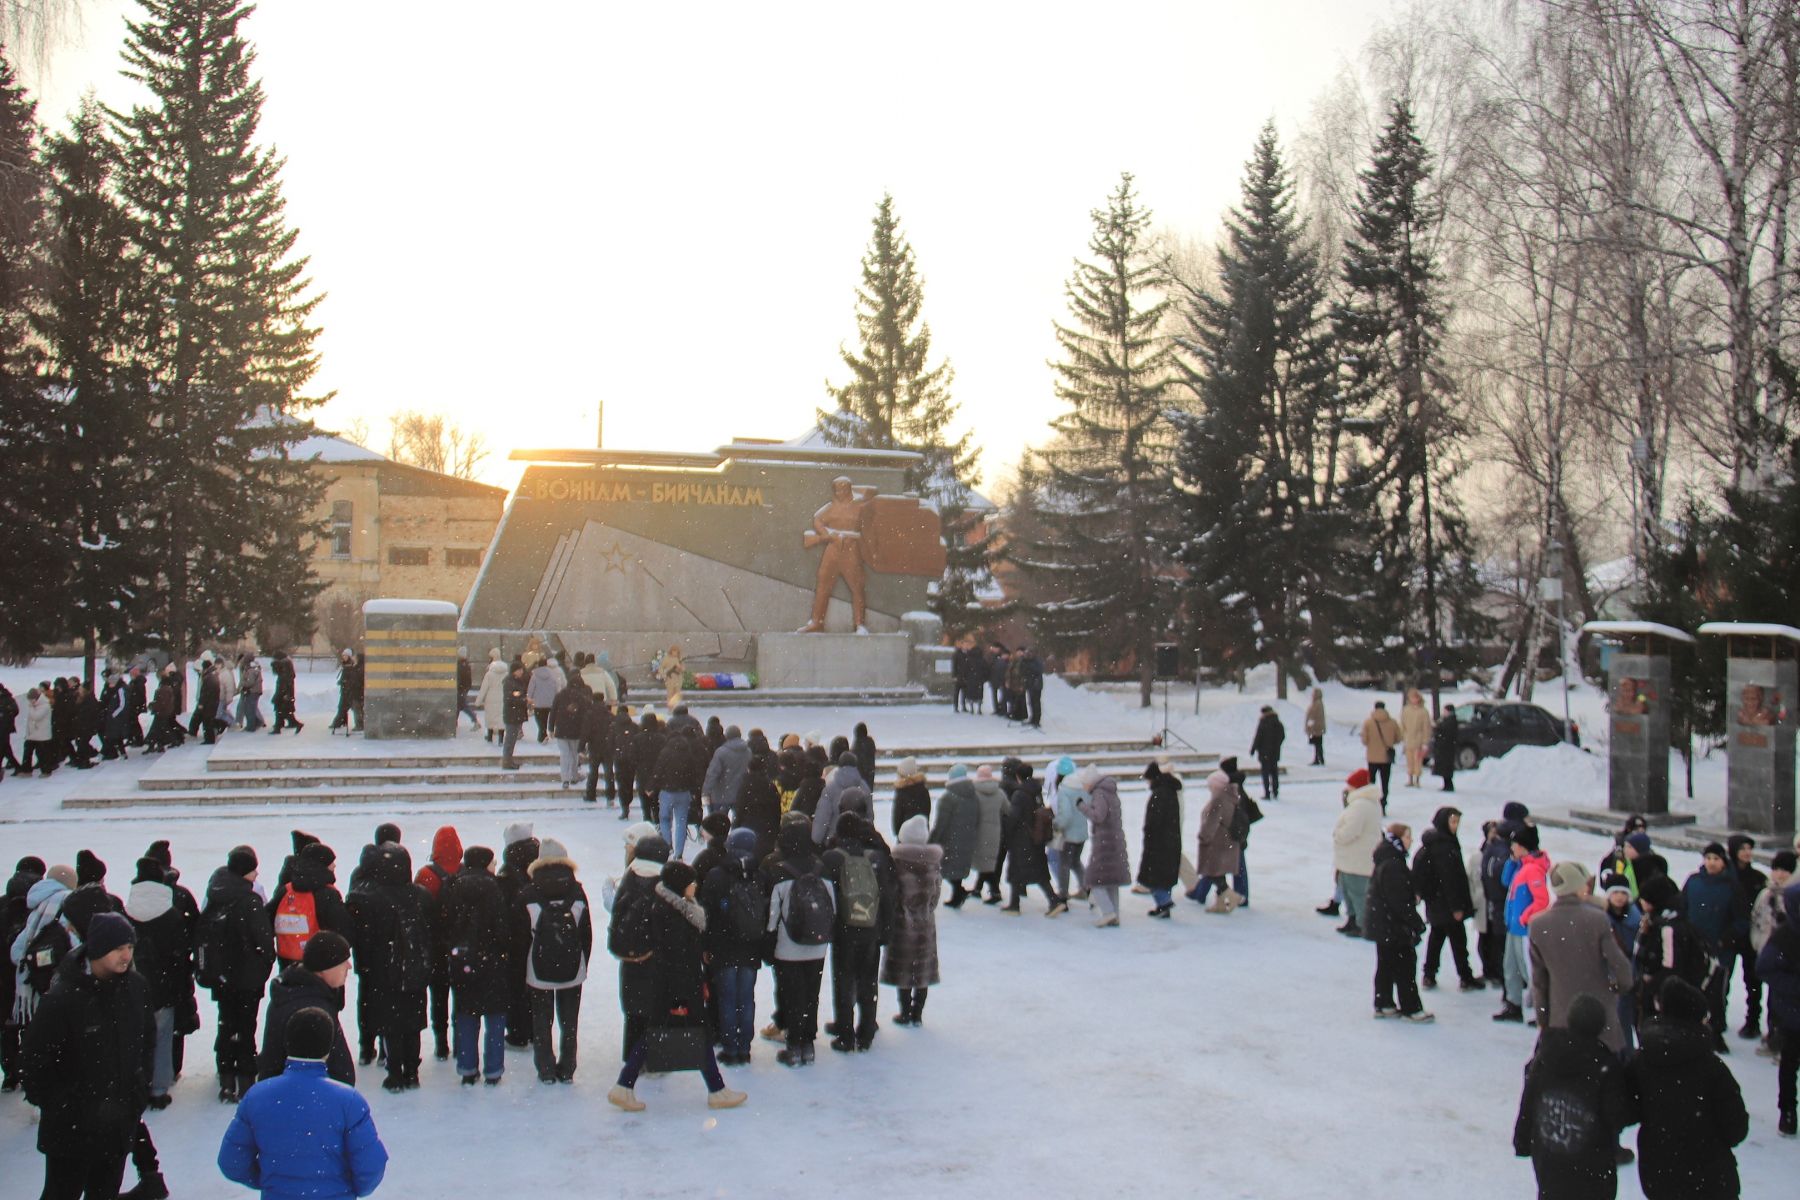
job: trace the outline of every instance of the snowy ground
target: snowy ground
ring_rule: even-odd
[[[537,1085],[526,1052],[513,1052],[501,1089],[460,1089],[450,1065],[426,1061],[424,1091],[389,1097],[366,1071],[360,1081],[393,1158],[382,1196],[426,1198],[457,1191],[665,1196],[864,1195],[1153,1195],[1194,1186],[1229,1197],[1441,1196],[1449,1179],[1469,1198],[1529,1196],[1530,1164],[1511,1157],[1510,1134],[1530,1030],[1490,1023],[1494,993],[1429,995],[1439,1023],[1423,1029],[1369,1019],[1373,947],[1339,938],[1312,910],[1330,891],[1330,835],[1344,772],[1361,758],[1351,733],[1373,696],[1328,688],[1330,770],[1306,768],[1298,706],[1285,707],[1292,773],[1251,842],[1252,908],[1222,919],[1184,902],[1171,923],[1145,921],[1148,898],[1130,897],[1122,930],[1096,931],[1084,911],[1048,922],[1034,897],[1020,920],[977,905],[939,917],[944,984],[933,990],[923,1029],[884,1028],[872,1053],[846,1059],[822,1047],[816,1068],[788,1073],[760,1043],[754,1065],[728,1074],[751,1098],[743,1110],[709,1114],[698,1078],[678,1075],[639,1085],[650,1111],[628,1116],[605,1105],[621,1035],[611,967],[603,959],[585,994],[581,1072],[573,1089]],[[398,818],[418,862],[437,822],[452,819],[466,841],[497,845],[511,810],[504,802],[450,816],[424,805],[236,813],[69,813],[56,807],[65,794],[126,781],[146,760],[0,784],[0,864],[29,852],[67,863],[85,846],[109,862],[111,889],[124,893],[136,858],[155,837],[170,837],[187,883],[197,889],[232,844],[250,842],[273,869],[297,826],[325,838],[348,864],[379,820]],[[212,1100],[210,1005],[206,1028],[189,1042],[188,1071],[169,1110],[149,1116],[175,1196],[240,1196],[212,1164],[229,1113]],[[1459,778],[1457,800],[1472,827],[1512,798],[1534,805],[1605,804],[1603,759],[1569,750],[1521,751]],[[956,716],[946,709],[744,713],[745,724],[833,733],[866,719],[879,743],[947,746],[1001,740],[999,720]],[[1753,1116],[1749,1142],[1739,1150],[1746,1196],[1776,1196],[1794,1173],[1796,1148],[1774,1134],[1774,1067],[1739,1043],[1731,1059]],[[1243,753],[1268,687],[1206,693],[1196,720],[1192,690],[1170,692],[1171,726],[1198,748]],[[1163,723],[1128,697],[1050,688],[1045,738],[1146,737]],[[619,821],[574,802],[532,806],[536,830],[569,846],[591,888],[620,862]],[[0,1101],[0,1200],[34,1196],[40,1183],[33,1109],[9,1095]],[[301,703],[309,743],[330,718],[330,675],[303,676]],[[1425,826],[1440,800],[1434,787],[1394,790],[1391,818]],[[1602,838],[1548,829],[1544,848],[1591,865],[1606,848]],[[1722,764],[1700,765],[1698,808],[1723,802]],[[48,663],[0,675],[16,692],[64,665]],[[1599,700],[1586,691],[1576,701],[1592,745]],[[758,984],[760,1017],[772,1001],[767,971]],[[1696,866],[1693,855],[1672,854],[1678,876]],[[1138,799],[1126,823],[1136,846]],[[1199,810],[1190,796],[1189,839]]]

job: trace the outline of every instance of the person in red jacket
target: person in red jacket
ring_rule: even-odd
[[[425,889],[431,898],[430,923],[433,931],[432,968],[430,987],[430,1021],[435,1040],[435,1056],[440,1062],[450,1058],[449,1023],[450,980],[448,943],[445,936],[446,924],[442,919],[443,884],[460,870],[463,858],[463,847],[455,827],[445,825],[434,833],[431,858],[417,874],[414,882]]]

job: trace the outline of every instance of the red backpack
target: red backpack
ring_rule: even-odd
[[[286,888],[278,904],[273,922],[278,956],[285,962],[300,962],[306,945],[319,930],[315,896],[312,892],[298,893],[290,883]]]

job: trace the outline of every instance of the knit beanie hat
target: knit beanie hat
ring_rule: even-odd
[[[315,862],[328,867],[335,863],[335,852],[327,845],[319,841],[315,841],[304,847],[299,853],[299,857],[304,860]]]
[[[332,1017],[320,1007],[307,1007],[299,1010],[288,1019],[286,1030],[286,1046],[288,1057],[292,1059],[323,1061],[329,1056],[335,1039],[336,1026]]]
[[[1346,778],[1346,784],[1350,789],[1355,790],[1368,786],[1370,782],[1370,775],[1366,768],[1358,768]]]
[[[898,841],[905,845],[926,845],[929,838],[929,827],[924,815],[913,815],[902,824],[898,833]]]
[[[1523,846],[1528,852],[1536,853],[1539,849],[1540,841],[1538,830],[1533,826],[1521,825],[1512,831],[1510,841],[1514,844]]]
[[[1558,863],[1549,872],[1549,880],[1552,893],[1559,898],[1578,895],[1591,877],[1587,868],[1580,863],[1571,860]]]
[[[40,879],[45,877],[47,868],[42,859],[32,855],[27,855],[18,860],[15,866],[15,874],[33,876]]]
[[[1731,861],[1731,857],[1724,845],[1718,842],[1710,842],[1703,850],[1703,857],[1717,856],[1728,863]]]
[[[1650,854],[1652,850],[1652,841],[1648,832],[1640,831],[1631,834],[1625,840],[1626,845],[1636,850],[1640,856]]]
[[[726,837],[731,831],[730,818],[723,812],[714,812],[708,814],[700,823],[702,830],[712,837],[721,839]]]
[[[1639,894],[1640,900],[1650,904],[1653,909],[1659,911],[1675,911],[1680,909],[1682,903],[1681,892],[1675,883],[1666,876],[1659,874],[1640,883]]]
[[[839,798],[840,812],[860,814],[865,817],[872,816],[872,799],[867,789],[857,786],[844,789]]]
[[[165,865],[156,859],[144,856],[136,861],[136,873],[132,883],[144,882],[163,883],[167,880]]]
[[[1629,895],[1632,889],[1630,880],[1623,874],[1612,871],[1607,871],[1600,878],[1600,889],[1606,893],[1623,892]]]
[[[1664,1018],[1700,1024],[1708,1014],[1708,1003],[1705,996],[1691,984],[1677,975],[1671,974],[1664,979],[1657,993],[1658,1008]]]
[[[554,838],[546,837],[540,841],[539,855],[533,866],[543,862],[560,859],[568,860],[568,852],[564,844]]]
[[[661,884],[679,896],[691,885],[698,881],[693,867],[683,860],[677,859],[666,863],[661,873]]]
[[[897,778],[903,779],[915,777],[919,775],[917,760],[911,756],[907,756],[898,763],[896,770]]]
[[[740,827],[730,831],[726,839],[727,852],[733,855],[749,856],[754,854],[757,843],[756,831],[746,827]]]
[[[299,854],[309,845],[320,841],[317,837],[303,831],[291,830],[292,851],[295,855]]]
[[[96,883],[103,883],[107,872],[106,864],[89,850],[83,849],[78,852],[76,860],[76,875],[79,884]]]
[[[505,826],[503,838],[503,845],[509,847],[517,843],[530,839],[534,834],[534,828],[532,822],[518,822]]]
[[[1503,808],[1502,813],[1503,820],[1521,822],[1527,819],[1530,814],[1528,807],[1523,803],[1515,801],[1507,803]]]
[[[660,864],[665,864],[669,862],[671,851],[669,844],[658,835],[653,834],[638,841],[635,849],[634,860]]]
[[[866,840],[871,829],[869,823],[856,811],[843,811],[838,817],[835,829],[838,838],[859,841]]]
[[[975,779],[978,781],[991,781],[994,777],[991,766],[987,764],[981,764],[975,772]]]
[[[59,864],[49,868],[45,873],[45,878],[58,882],[71,891],[80,885],[74,869],[66,864]]]
[[[402,839],[402,833],[400,827],[393,823],[383,823],[376,828],[374,838],[375,845],[398,844]]]
[[[254,849],[246,845],[238,845],[228,853],[226,865],[231,872],[241,877],[247,877],[258,869],[258,859]]]
[[[967,766],[963,764],[955,764],[949,770],[947,774],[947,780],[952,781],[962,779],[967,777],[969,773]]]
[[[627,827],[623,835],[624,845],[628,851],[632,851],[644,838],[657,836],[658,832],[657,826],[648,822],[637,822]]]
[[[123,946],[135,945],[136,937],[132,923],[124,916],[114,912],[102,912],[97,914],[88,922],[83,944],[83,951],[87,960],[91,962],[102,957]]]
[[[491,848],[475,845],[465,848],[463,858],[463,868],[477,873],[485,872],[490,865],[494,862],[495,856]]]
[[[1592,995],[1584,993],[1577,996],[1571,1004],[1567,1016],[1567,1026],[1573,1033],[1589,1038],[1598,1038],[1606,1027],[1606,1010],[1601,1001]]]
[[[171,842],[166,839],[160,839],[151,843],[143,857],[157,860],[165,868],[172,867],[172,857]]]
[[[67,895],[60,911],[63,920],[72,927],[79,936],[86,939],[91,921],[99,914],[115,912],[112,899],[99,884],[90,883],[81,885]]]
[[[1077,765],[1071,756],[1064,756],[1056,760],[1055,771],[1059,778],[1065,778],[1074,774]]]
[[[302,956],[302,966],[307,970],[316,974],[333,968],[349,960],[351,953],[350,945],[344,937],[332,931],[324,930],[312,936],[306,943]]]

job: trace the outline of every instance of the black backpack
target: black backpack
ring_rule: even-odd
[[[23,962],[26,968],[26,979],[30,988],[40,996],[48,992],[58,967],[74,947],[73,935],[59,915],[40,929],[27,946]]]
[[[1541,1155],[1557,1158],[1576,1158],[1608,1147],[1602,1136],[1591,1085],[1560,1081],[1543,1090],[1537,1098],[1532,1127],[1532,1149]]]
[[[842,898],[842,910],[846,926],[855,929],[871,929],[877,926],[880,909],[880,888],[873,864],[867,856],[846,853],[840,873],[840,894]]]
[[[212,991],[230,986],[236,967],[235,940],[227,911],[228,905],[215,905],[209,907],[201,916],[196,932],[194,959],[196,984]]]
[[[835,907],[830,890],[816,869],[793,879],[787,899],[784,926],[788,939],[799,946],[816,946],[830,943],[835,919]]]
[[[540,908],[533,930],[531,953],[532,972],[539,982],[549,984],[572,984],[580,973],[582,962],[580,923],[584,903],[575,897],[540,901]]]
[[[422,908],[410,909],[402,906],[396,919],[398,935],[403,942],[401,960],[398,965],[398,981],[401,992],[409,995],[424,992],[430,983],[432,972],[432,946],[429,922]]]
[[[1240,796],[1233,808],[1232,815],[1228,818],[1227,831],[1229,839],[1240,846],[1244,845],[1250,833],[1251,821],[1248,809],[1248,799]]]
[[[724,903],[725,913],[732,938],[735,942],[755,944],[767,933],[768,899],[757,881],[748,872],[733,872]]]

